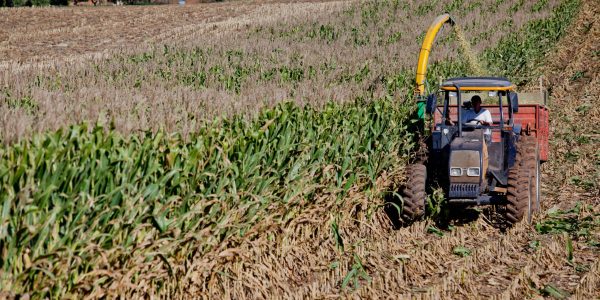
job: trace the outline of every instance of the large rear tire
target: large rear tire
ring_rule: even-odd
[[[531,224],[533,211],[539,206],[539,148],[534,136],[522,136],[517,147],[518,149],[514,166],[508,171],[507,202],[505,213],[505,219],[509,226],[515,225],[525,217]]]
[[[425,165],[421,164],[413,164],[408,166],[407,171],[408,180],[401,190],[401,195],[403,200],[401,218],[404,223],[411,223],[420,219],[425,215],[425,205],[427,196],[426,191],[426,183],[427,173]]]
[[[540,191],[540,162],[539,145],[535,136],[522,136],[519,142],[519,146],[520,150],[519,153],[521,157],[518,158],[520,167],[526,170],[530,170],[532,174],[533,180],[533,207],[535,211],[539,211],[540,209],[541,196]]]
[[[533,196],[532,189],[533,185],[532,174],[528,171],[520,168],[517,166],[509,171],[507,193],[507,199],[508,203],[506,207],[506,211],[505,218],[509,226],[511,226],[521,221],[526,215],[528,222],[531,222],[533,205],[532,200]]]

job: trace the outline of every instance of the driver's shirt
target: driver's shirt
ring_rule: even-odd
[[[486,109],[485,108],[481,108],[479,112],[480,113],[477,113],[472,109],[463,110],[462,118],[463,122],[467,122],[474,119],[476,120],[483,121],[490,123],[490,124],[493,123],[492,117],[490,112]],[[487,128],[484,132],[485,135],[491,135],[491,130]]]

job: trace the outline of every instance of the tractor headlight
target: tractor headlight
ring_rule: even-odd
[[[460,168],[450,168],[450,176],[456,177],[457,176],[461,176],[462,174],[462,169]]]
[[[471,176],[473,177],[480,176],[480,168],[476,167],[472,167],[467,169],[467,176]]]

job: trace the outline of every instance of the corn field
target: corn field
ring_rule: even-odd
[[[109,49],[95,57],[92,34],[72,43],[87,43],[82,52],[68,46],[64,55],[42,47],[33,53],[52,53],[49,61],[22,53],[10,54],[0,68],[0,298],[68,299],[89,298],[234,298],[413,297],[434,298],[597,297],[600,287],[598,262],[600,234],[600,155],[595,148],[597,131],[572,139],[572,132],[585,132],[584,128],[559,129],[563,121],[583,116],[599,121],[598,76],[598,25],[592,21],[599,6],[592,1],[565,0],[513,1],[499,0],[407,1],[392,0],[309,3],[241,3],[207,4],[208,17],[197,25],[190,16],[178,30],[133,34],[128,49]],[[554,149],[543,176],[548,200],[533,227],[523,224],[502,233],[480,218],[444,225],[444,207],[436,193],[428,198],[428,220],[403,228],[394,228],[382,208],[405,179],[404,168],[420,149],[413,95],[414,64],[428,23],[445,10],[455,15],[487,75],[506,76],[523,88],[535,87],[541,74],[555,87],[554,95],[578,104],[570,110],[566,104],[553,108]],[[434,50],[428,76],[428,89],[433,90],[440,79],[475,72],[455,42],[456,32],[444,32]],[[8,45],[40,40],[48,33],[56,40],[70,32],[64,24],[45,32],[9,32]],[[205,6],[179,8],[134,8],[129,14],[146,16],[132,31],[163,9],[175,18],[183,12],[201,15]],[[591,41],[568,54],[558,45],[569,34]],[[64,12],[38,8],[17,10],[19,17],[46,12],[68,20]],[[574,58],[569,66],[556,65],[548,56],[563,58]],[[586,86],[585,93],[569,95],[567,91],[573,86]],[[573,174],[559,171],[563,165],[578,165]],[[92,19],[112,10],[89,11]],[[566,69],[571,73],[569,82],[559,81]],[[579,204],[563,199],[576,194]],[[2,8],[0,16],[12,13]]]
[[[491,72],[519,67],[512,77],[521,74],[523,61],[515,61],[515,66],[504,66],[504,61],[513,61],[522,45],[506,50],[516,54],[505,53],[495,47],[501,38],[519,30],[530,22],[547,23],[554,10],[566,12],[557,0],[535,2],[525,1],[455,1],[448,4],[441,1],[391,1],[381,1],[325,3],[313,6],[303,3],[252,9],[252,4],[243,4],[237,10],[246,17],[226,18],[227,14],[236,15],[225,9],[205,12],[207,22],[188,25],[194,18],[186,17],[180,30],[125,32],[114,38],[121,49],[95,53],[87,49],[92,45],[104,44],[96,40],[127,24],[110,20],[107,24],[116,24],[97,34],[81,33],[57,26],[47,38],[42,32],[29,37],[24,34],[9,35],[8,46],[33,52],[44,51],[57,58],[48,63],[20,60],[21,54],[15,56],[16,63],[8,63],[0,72],[0,103],[3,107],[0,124],[0,139],[6,143],[41,132],[87,121],[114,122],[116,130],[125,134],[161,129],[180,133],[185,137],[198,130],[204,120],[216,117],[238,115],[253,116],[262,109],[283,101],[293,101],[302,106],[322,107],[327,102],[352,102],[358,98],[377,99],[389,95],[399,99],[412,92],[413,69],[426,28],[440,12],[448,11],[454,15],[477,53],[490,52]],[[432,64],[428,85],[435,86],[441,78],[469,74],[469,68],[463,63],[451,29],[444,29],[431,56]],[[122,18],[135,17],[147,21],[148,28],[156,28],[152,12],[137,7]],[[525,57],[536,55],[551,41],[538,38],[530,38],[522,43],[539,43]],[[204,10],[190,6],[169,12],[201,17]],[[57,45],[59,37],[72,46],[40,48],[35,38]],[[88,23],[99,22],[91,16],[107,14],[106,9],[90,11]],[[53,16],[68,19],[68,11],[50,10]],[[510,11],[512,14],[492,14],[496,9]],[[562,33],[560,25],[551,25],[551,29]],[[90,40],[82,46],[79,39]],[[72,52],[79,49],[81,58]],[[12,52],[3,52],[10,58]]]
[[[329,105],[322,111],[301,109],[290,103],[262,112],[260,116],[250,122],[237,118],[216,123],[210,123],[188,142],[183,141],[179,135],[149,134],[141,138],[126,138],[100,127],[75,126],[53,134],[35,137],[30,141],[16,144],[2,152],[3,253],[9,260],[4,261],[5,273],[24,277],[5,278],[3,282],[13,289],[43,291],[43,287],[54,286],[82,291],[104,275],[92,276],[80,270],[94,270],[104,262],[112,266],[129,257],[144,257],[148,266],[170,265],[169,259],[185,259],[189,253],[210,251],[232,237],[244,237],[256,223],[269,216],[273,222],[288,222],[315,194],[324,190],[335,190],[341,200],[354,182],[366,182],[372,186],[381,172],[405,161],[414,145],[412,134],[407,132],[409,109],[406,105],[397,106],[387,99],[369,104],[348,106]],[[272,215],[283,207],[286,211],[281,215]],[[9,282],[22,282],[22,286],[11,286]]]

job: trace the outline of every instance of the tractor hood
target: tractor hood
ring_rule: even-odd
[[[475,198],[479,196],[482,174],[482,149],[484,141],[482,130],[477,130],[470,132],[465,132],[462,137],[458,137],[453,140],[450,146],[449,172],[450,186],[449,194],[450,198]]]

